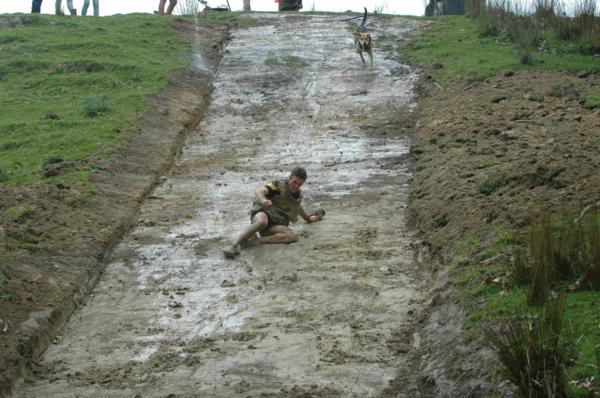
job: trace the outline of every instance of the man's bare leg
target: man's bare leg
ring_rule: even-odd
[[[299,241],[299,235],[295,231],[288,227],[280,225],[275,225],[261,232],[261,238],[258,239],[258,242],[262,244],[274,244],[293,243]]]
[[[234,258],[240,254],[240,247],[242,243],[253,236],[256,232],[264,230],[268,226],[269,220],[267,214],[263,212],[259,212],[253,216],[251,225],[245,228],[234,238],[234,242],[232,245],[226,246],[223,250],[224,255],[228,258]]]
[[[268,226],[269,220],[267,214],[263,212],[259,212],[253,216],[252,220],[252,224],[243,229],[236,237],[233,242],[238,245],[255,235],[256,232],[264,230]]]
[[[172,15],[172,13],[177,3],[177,0],[169,0],[169,4],[168,8],[166,12],[167,15]]]
[[[165,15],[165,6],[166,0],[160,0],[159,3],[159,15]]]

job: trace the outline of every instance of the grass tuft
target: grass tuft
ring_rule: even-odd
[[[90,117],[95,117],[100,115],[105,114],[110,111],[110,109],[107,102],[108,100],[106,95],[91,95],[83,99],[82,106],[82,110],[85,116]]]
[[[42,161],[41,166],[42,170],[45,169],[47,165],[53,164],[60,163],[64,161],[63,158],[56,156],[53,155],[46,158]]]
[[[1,215],[0,220],[10,223],[21,223],[32,213],[32,209],[27,206],[14,206],[5,210]]]
[[[0,169],[0,183],[2,183],[8,181],[10,177],[9,176],[4,170]]]
[[[523,318],[511,318],[504,321],[497,330],[488,330],[489,339],[505,374],[508,379],[516,385],[522,397],[568,397],[568,379],[566,371],[567,367],[572,361],[575,355],[575,339],[572,332],[565,327],[563,319],[565,312],[565,299],[561,297],[549,300],[541,311],[533,312]]]
[[[593,109],[600,108],[600,92],[593,92],[591,91],[586,93],[584,106],[589,109]]]
[[[479,186],[479,192],[485,195],[489,195],[493,193],[503,186],[507,184],[508,180],[508,177],[506,173],[497,173],[499,174],[494,174],[487,177]]]

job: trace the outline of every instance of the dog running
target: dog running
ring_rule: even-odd
[[[369,56],[370,60],[370,65],[372,68],[373,64],[372,39],[369,33],[365,27],[367,16],[367,10],[365,6],[363,19],[361,25],[357,27],[356,31],[354,33],[354,42],[356,50],[360,57],[364,66],[366,64],[365,60],[362,52],[366,52]]]

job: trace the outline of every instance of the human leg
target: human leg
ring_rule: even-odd
[[[39,13],[41,12],[41,8],[42,0],[33,0],[32,3],[32,13]]]
[[[97,17],[99,16],[99,0],[93,0],[94,16]]]
[[[275,225],[260,232],[261,236],[258,241],[259,243],[264,244],[274,244],[293,243],[299,241],[299,236],[297,232],[286,226],[280,225]]]
[[[223,250],[224,255],[229,258],[233,258],[239,255],[240,245],[257,233],[256,232],[264,230],[268,227],[269,223],[269,219],[266,213],[262,212],[255,213],[252,217],[252,223],[248,226],[238,233],[234,239],[233,244],[226,247]]]
[[[73,0],[67,0],[67,7],[71,15],[76,15],[76,10],[73,5]]]
[[[253,215],[251,224],[245,228],[240,232],[238,234],[234,240],[234,244],[240,244],[256,234],[256,232],[262,231],[268,228],[269,224],[269,219],[266,213],[261,211]]]
[[[159,15],[165,15],[165,6],[166,0],[159,0],[159,5],[158,7],[159,11]]]
[[[84,0],[84,2],[81,10],[81,14],[82,16],[86,16],[87,15],[87,11],[90,3],[90,0]]]
[[[62,0],[56,0],[55,3],[55,14],[57,15],[61,15],[62,13]]]
[[[169,5],[167,11],[167,15],[171,15],[177,3],[177,0],[169,0]]]

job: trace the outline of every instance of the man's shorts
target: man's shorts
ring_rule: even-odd
[[[272,221],[268,214],[262,209],[258,209],[256,210],[252,210],[250,214],[251,222],[252,224],[254,216],[259,213],[261,213],[261,212],[266,214],[268,219],[268,224],[266,228],[264,229],[268,229],[275,225]]]

